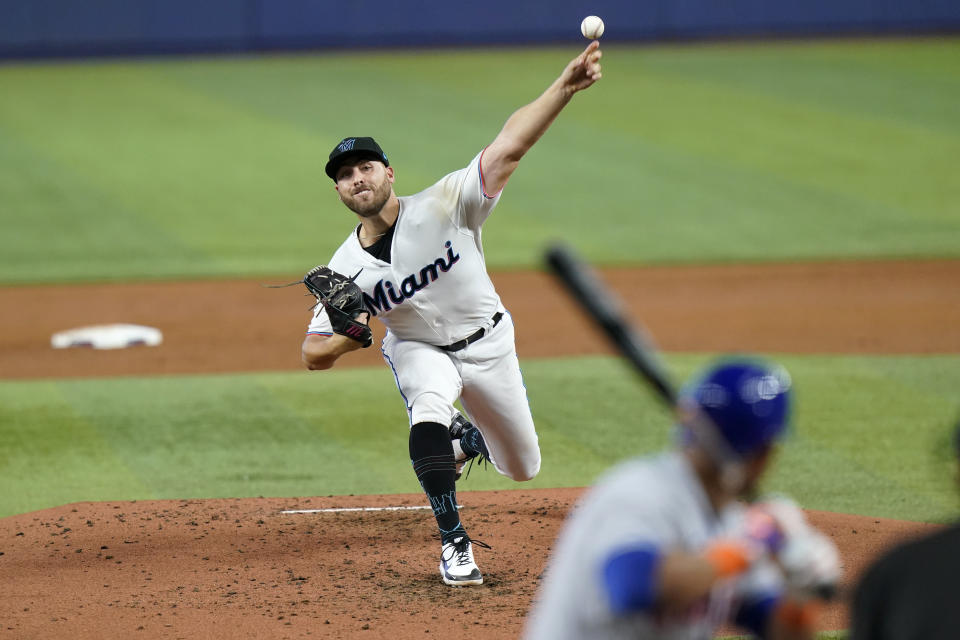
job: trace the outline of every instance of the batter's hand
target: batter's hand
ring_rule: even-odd
[[[830,600],[836,595],[842,572],[839,554],[835,545],[828,537],[818,531],[811,529],[802,534],[790,536],[777,556],[777,560],[783,571],[788,588],[805,595]]]
[[[583,52],[569,63],[561,75],[561,81],[564,88],[571,93],[583,90],[589,87],[602,77],[600,61],[602,54],[599,41],[594,40],[587,46]]]
[[[792,590],[829,600],[836,591],[841,575],[841,566],[839,554],[833,541],[810,525],[799,505],[784,496],[757,502],[749,508],[746,520],[747,534],[752,538],[760,540],[773,555],[775,562],[782,570],[788,587]]]

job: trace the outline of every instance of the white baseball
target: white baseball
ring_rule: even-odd
[[[584,37],[591,39],[596,39],[601,37],[604,32],[604,23],[600,17],[591,15],[584,18],[581,24],[581,31]]]

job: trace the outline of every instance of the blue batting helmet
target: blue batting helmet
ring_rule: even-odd
[[[782,368],[769,366],[753,360],[724,360],[708,369],[682,392],[680,400],[680,408],[695,411],[707,417],[734,454],[743,457],[759,451],[777,440],[785,431],[789,422],[791,398],[789,374]]]

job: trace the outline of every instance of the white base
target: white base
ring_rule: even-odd
[[[96,349],[116,349],[137,346],[156,346],[162,343],[162,333],[157,328],[131,324],[110,324],[76,328],[56,333],[51,338],[51,346],[56,349],[75,347],[88,347]]]

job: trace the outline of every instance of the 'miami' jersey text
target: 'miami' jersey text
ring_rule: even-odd
[[[437,279],[441,273],[449,271],[460,258],[459,254],[454,252],[451,241],[447,240],[444,245],[447,255],[439,257],[419,270],[419,272],[408,275],[401,282],[398,289],[393,283],[387,280],[380,280],[373,289],[373,296],[364,293],[364,302],[371,315],[378,315],[378,312],[385,312],[391,310],[391,302],[395,305],[401,304],[404,300],[408,299]]]

